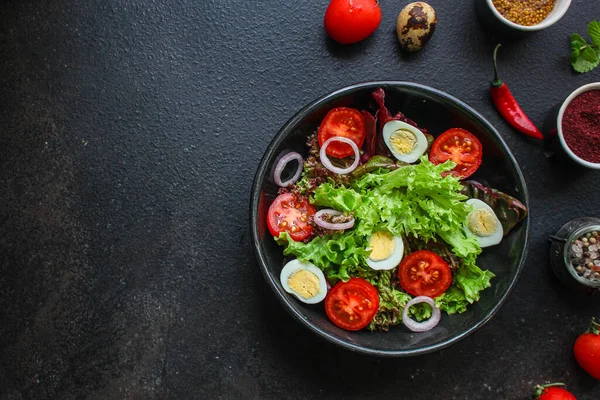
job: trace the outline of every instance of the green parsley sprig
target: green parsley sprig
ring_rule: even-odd
[[[589,72],[595,68],[600,64],[600,21],[591,21],[588,25],[588,34],[592,41],[590,45],[579,33],[573,33],[570,38],[572,51],[570,57],[570,61],[575,71],[581,73]]]

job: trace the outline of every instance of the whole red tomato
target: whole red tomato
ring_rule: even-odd
[[[590,328],[578,337],[574,345],[574,354],[577,361],[582,368],[593,377],[600,380],[600,324],[593,320],[592,320]]]
[[[358,42],[368,37],[376,30],[380,23],[381,19],[381,11],[377,0],[331,0],[325,14],[324,21],[325,28],[329,36],[334,40],[343,44],[349,44]]]
[[[539,385],[534,388],[535,394],[535,399],[540,400],[577,400],[575,396],[563,388],[558,386],[565,386],[560,383],[552,383],[554,384],[545,385],[543,386]]]

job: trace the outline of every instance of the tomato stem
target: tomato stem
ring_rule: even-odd
[[[600,323],[596,321],[594,317],[593,316],[589,327],[586,333],[591,333],[596,335],[600,335]]]
[[[497,67],[497,54],[498,50],[501,46],[500,42],[495,48],[493,54],[494,77],[492,84],[494,87],[498,87],[502,86],[503,82],[498,78]]]
[[[560,386],[564,387],[565,385],[564,383],[556,382],[555,383],[551,383],[543,385],[538,385],[534,386],[534,392],[533,399],[537,399],[543,394],[544,390],[550,387],[555,387]]]

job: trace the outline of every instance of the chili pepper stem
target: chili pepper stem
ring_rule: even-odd
[[[564,387],[565,385],[564,383],[556,382],[557,383],[553,383],[542,385],[536,385],[534,388],[534,393],[532,399],[537,399],[542,395],[544,390],[550,387],[555,387],[560,386]]]
[[[497,67],[497,54],[498,50],[501,46],[500,42],[499,44],[496,45],[496,46],[493,53],[493,60],[494,74],[494,78],[492,82],[492,86],[497,87],[498,87],[502,86],[503,82],[503,81],[498,78]]]

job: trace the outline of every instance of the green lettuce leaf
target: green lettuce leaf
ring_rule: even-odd
[[[420,303],[418,304],[412,305],[409,310],[409,314],[412,318],[417,320],[418,321],[422,321],[430,318],[432,314],[432,307],[425,303]]]
[[[340,187],[335,187],[330,183],[324,183],[318,187],[313,197],[311,197],[311,202],[316,205],[324,207],[332,208],[339,211],[352,212],[361,205],[362,201],[361,195],[355,191],[342,186]]]
[[[473,303],[479,300],[481,291],[491,286],[490,280],[496,276],[488,270],[484,271],[474,264],[475,263],[464,262],[454,276],[453,279],[457,287],[463,291],[466,299],[469,303]]]
[[[276,240],[278,244],[286,246],[283,252],[284,255],[293,255],[301,261],[310,261],[324,272],[332,284],[339,279],[346,281],[351,278],[351,275],[356,275],[360,265],[365,265],[365,261],[369,254],[365,247],[367,247],[363,240],[350,233],[341,233],[317,237],[308,243],[297,242],[292,239],[287,232],[282,232]]]
[[[469,303],[465,296],[465,292],[453,284],[448,289],[445,293],[436,298],[435,301],[436,305],[440,310],[449,314],[461,313],[466,311]]]

